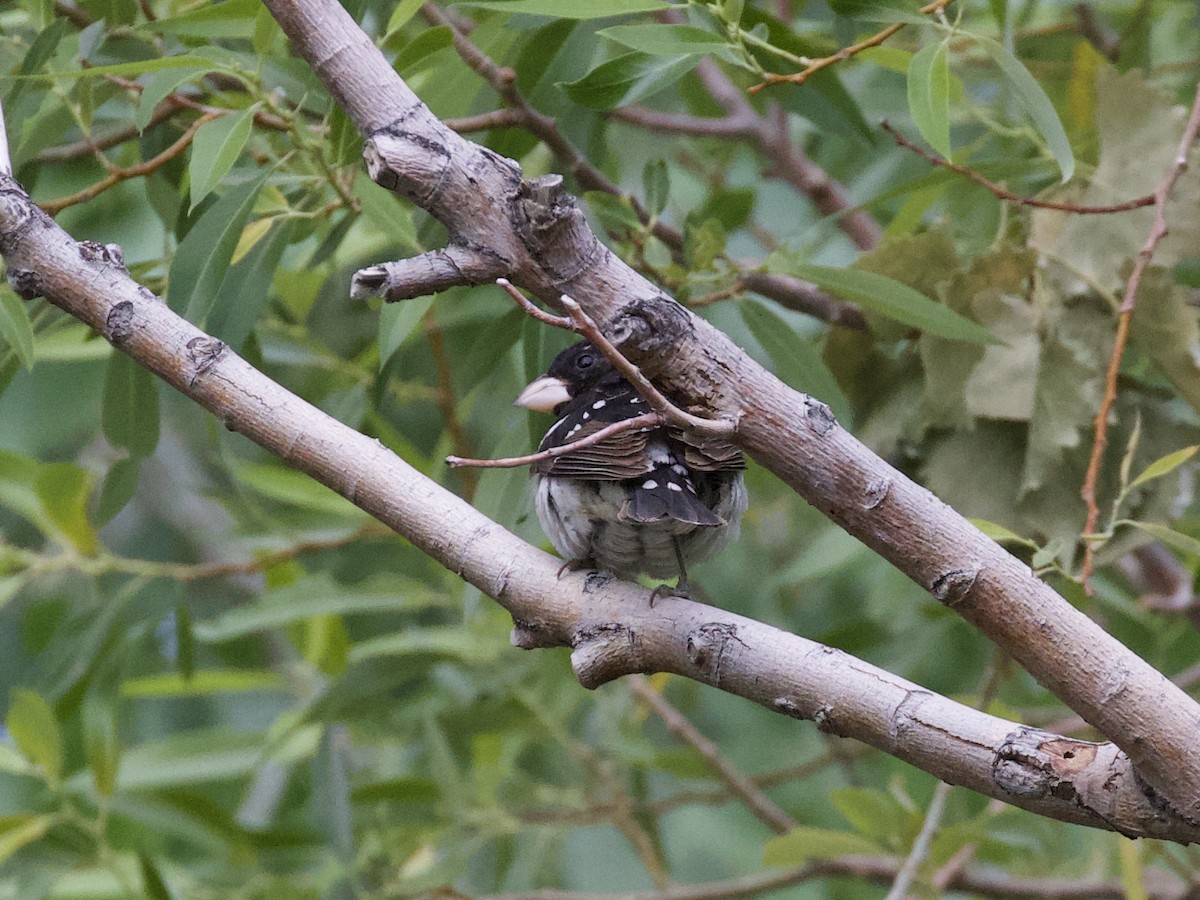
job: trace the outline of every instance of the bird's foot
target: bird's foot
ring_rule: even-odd
[[[691,595],[690,586],[686,578],[680,578],[676,585],[665,583],[659,585],[652,590],[649,601],[649,604],[652,608],[657,600],[666,597],[682,599],[692,599]]]
[[[566,561],[558,571],[557,578],[561,578],[564,572],[569,571],[573,572],[591,569],[585,577],[584,588],[584,593],[591,593],[605,585],[616,577],[611,571],[597,568],[595,561],[589,558]]]

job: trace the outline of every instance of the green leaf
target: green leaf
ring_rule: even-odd
[[[901,23],[923,25],[929,24],[930,19],[921,15],[915,4],[900,0],[830,0],[829,6],[837,15],[862,21],[888,23]]]
[[[790,272],[848,300],[855,302],[865,310],[894,320],[927,333],[949,339],[982,344],[998,344],[998,339],[983,327],[904,284],[882,275],[858,269],[842,269],[806,264],[791,266]]]
[[[435,300],[435,294],[387,304],[380,310],[379,324],[379,364],[381,371],[394,354],[418,332],[418,328]]]
[[[444,608],[456,602],[449,595],[423,584],[401,576],[383,576],[355,586],[352,591],[325,575],[308,578],[291,585],[266,592],[259,602],[235,607],[214,619],[195,624],[194,630],[197,638],[204,643],[220,643],[288,625],[314,616],[331,615],[362,615],[419,611],[434,608]]]
[[[11,691],[6,726],[17,748],[26,759],[38,766],[52,780],[57,780],[62,773],[63,757],[62,738],[59,726],[49,703],[38,693],[30,689],[16,688]]]
[[[21,814],[0,817],[0,864],[4,863],[19,850],[43,837],[54,823],[54,817],[47,814],[37,815]]]
[[[777,375],[792,387],[810,394],[829,405],[835,416],[841,423],[850,423],[852,416],[850,404],[833,375],[822,359],[820,351],[811,338],[798,334],[784,319],[762,304],[752,301],[738,302],[738,310],[744,322],[770,357]]]
[[[178,247],[169,272],[167,299],[171,309],[198,325],[203,322],[214,303],[238,241],[252,210],[259,191],[272,172],[266,170],[250,183],[232,188],[201,215]]]
[[[354,645],[350,652],[350,662],[355,664],[377,657],[402,657],[418,655],[444,656],[475,664],[481,664],[496,658],[503,649],[498,645],[482,643],[478,634],[470,633],[458,627],[439,627],[432,626],[424,628],[410,628],[402,632],[364,640]]]
[[[598,65],[581,78],[573,82],[559,82],[558,85],[574,103],[588,108],[602,110],[633,103],[672,84],[696,66],[702,57],[698,54],[668,58],[657,57],[637,52],[631,52],[611,59]]]
[[[652,217],[658,217],[666,207],[670,197],[670,181],[668,168],[664,160],[657,159],[647,163],[643,170],[643,181],[644,203],[647,210]]]
[[[87,78],[114,76],[132,78],[152,72],[174,69],[194,69],[199,66],[211,71],[214,67],[224,68],[207,59],[200,53],[170,57],[154,57],[140,61],[85,68],[68,71],[57,71],[20,77],[33,81],[73,80]]]
[[[130,457],[116,461],[103,480],[94,513],[94,519],[97,525],[107,524],[125,507],[135,494],[139,481],[141,457]]]
[[[146,457],[153,453],[159,438],[159,410],[157,382],[153,375],[125,354],[117,352],[111,355],[108,361],[101,418],[103,432],[113,446],[126,449],[133,457]]]
[[[142,23],[140,29],[156,33],[209,39],[226,38],[245,38],[253,34],[256,17],[261,8],[260,0],[222,0],[222,2],[206,4],[184,15]]]
[[[669,8],[668,4],[659,0],[568,0],[472,0],[454,5],[517,14],[552,16],[558,18],[582,20],[626,15],[645,12],[658,12]]]
[[[138,858],[142,881],[142,889],[151,900],[178,900],[178,896],[170,888],[156,863],[147,855],[143,852],[138,852]]]
[[[30,318],[24,302],[6,285],[0,288],[0,336],[15,352],[21,363],[28,369],[32,369],[34,362],[34,336]]]
[[[173,672],[131,679],[121,682],[120,696],[139,698],[197,696],[255,691],[269,691],[286,690],[287,682],[281,674],[267,670],[235,669],[205,669],[186,677],[178,672]]]
[[[311,762],[314,825],[318,832],[324,835],[330,847],[342,861],[348,863],[353,858],[355,846],[349,779],[350,760],[349,755],[351,744],[344,725],[327,724],[323,727],[317,751]]]
[[[176,644],[177,648],[177,672],[185,681],[191,681],[195,674],[195,642],[190,610],[186,603],[176,603],[174,619]]]
[[[81,710],[84,750],[97,792],[103,797],[111,797],[115,793],[120,762],[120,744],[117,731],[116,697],[90,694],[84,700]]]
[[[1185,553],[1195,556],[1200,556],[1200,540],[1172,529],[1163,524],[1130,520],[1118,520],[1117,525],[1128,525],[1136,528],[1152,536],[1168,546]]]
[[[915,124],[923,137],[937,152],[947,159],[952,155],[949,130],[949,85],[950,81],[947,46],[945,42],[927,45],[912,57],[907,74],[909,110]]]
[[[48,518],[79,551],[89,556],[95,555],[99,546],[96,534],[87,517],[86,504],[91,492],[93,478],[91,474],[69,463],[53,463],[40,466],[34,485],[37,495]]]
[[[258,107],[254,105],[236,114],[225,115],[207,123],[198,129],[193,139],[189,169],[191,204],[188,211],[193,210],[220,182],[231,169],[241,154],[252,132],[254,115]]]
[[[140,133],[148,126],[157,105],[169,95],[176,91],[181,85],[204,75],[210,70],[209,66],[196,65],[183,69],[171,69],[157,73],[147,82],[140,95],[138,102],[138,108],[134,116],[134,121]]]
[[[1200,448],[1200,445],[1193,445],[1163,456],[1152,463],[1137,476],[1130,485],[1131,489],[1151,480],[1164,476],[1192,458]]]
[[[972,518],[970,522],[989,538],[999,543],[1013,543],[1033,548],[1037,547],[1036,542],[1021,536],[1001,525],[987,520]]]
[[[236,476],[244,485],[264,496],[277,501],[313,511],[334,515],[356,517],[365,515],[352,504],[332,490],[297,471],[273,464],[236,463],[233,468]]]
[[[649,55],[678,57],[698,53],[721,56],[726,61],[744,65],[739,56],[733,52],[727,40],[716,34],[693,26],[674,24],[641,24],[615,26],[600,30],[597,34],[629,48]]]
[[[439,26],[422,32],[416,37],[404,45],[397,54],[393,64],[394,70],[403,77],[411,77],[420,67],[421,62],[441,50],[453,45],[453,30],[446,26]]]
[[[821,829],[812,827],[800,827],[767,842],[764,855],[764,864],[770,866],[796,866],[812,859],[834,858],[854,854],[876,854],[882,849],[879,844],[861,835],[852,832]]]
[[[273,224],[266,238],[258,242],[244,257],[231,267],[222,282],[220,292],[206,319],[206,330],[239,352],[252,332],[271,294],[272,282],[285,251],[293,240],[295,222],[285,220]]]
[[[1041,87],[1020,61],[1002,46],[993,40],[975,35],[975,39],[995,61],[1021,101],[1047,145],[1061,172],[1063,183],[1073,176],[1075,165],[1074,155],[1061,121],[1051,102]]]
[[[410,21],[423,4],[424,0],[400,0],[395,9],[392,13],[384,30],[385,35],[389,36],[394,32],[401,28]]]
[[[354,195],[359,199],[362,209],[362,215],[383,234],[396,243],[405,251],[418,252],[422,249],[417,237],[410,206],[400,200],[394,193],[383,188],[371,181],[365,173],[360,173],[355,183]]]

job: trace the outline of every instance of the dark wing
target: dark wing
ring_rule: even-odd
[[[685,432],[671,428],[671,436],[677,447],[677,451],[688,468],[703,472],[732,472],[744,470],[746,465],[743,455],[736,446],[730,443]]]
[[[626,381],[614,372],[612,377],[607,378],[570,401],[562,408],[558,419],[542,440],[539,451],[571,444],[612,424],[638,416],[648,411],[648,406]],[[613,481],[626,480],[646,473],[655,467],[647,452],[647,445],[652,428],[618,433],[600,442],[536,464],[530,468],[535,473],[567,477]]]

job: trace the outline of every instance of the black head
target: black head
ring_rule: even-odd
[[[601,353],[586,341],[581,341],[561,352],[554,360],[546,373],[525,388],[515,402],[520,406],[538,411],[553,412],[573,398],[594,387],[607,378],[620,378],[614,368]]]

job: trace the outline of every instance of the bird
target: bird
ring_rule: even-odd
[[[567,561],[564,569],[592,568],[631,581],[642,573],[658,579],[679,578],[672,593],[688,597],[687,565],[706,560],[737,538],[748,500],[743,475],[745,460],[733,444],[696,436],[670,426],[654,425],[618,433],[589,446],[532,463],[537,518],[555,550]],[[555,414],[556,420],[540,442],[539,451],[566,446],[611,425],[652,411],[648,403],[604,355],[586,340],[562,350],[546,371],[521,391],[514,404],[527,409]]]

